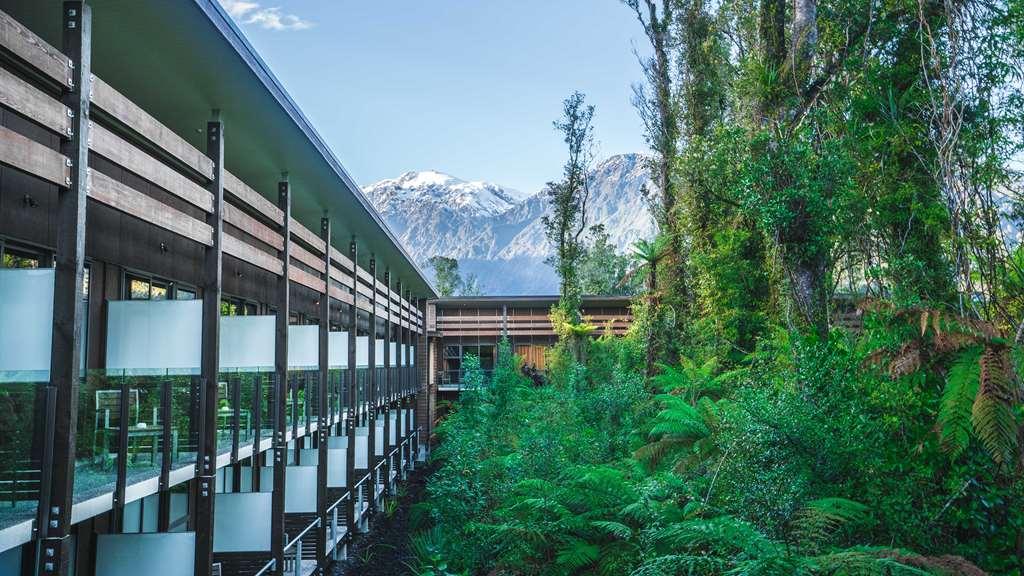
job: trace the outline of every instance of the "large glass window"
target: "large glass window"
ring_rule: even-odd
[[[125,274],[124,291],[124,298],[131,300],[166,300],[170,299],[187,300],[196,299],[196,290],[192,287],[181,285],[171,281],[133,272]]]
[[[228,296],[223,296],[221,302],[221,316],[249,316],[258,314],[258,307],[256,303]]]

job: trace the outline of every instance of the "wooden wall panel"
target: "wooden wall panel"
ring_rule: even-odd
[[[90,101],[99,108],[113,117],[208,180],[213,179],[213,162],[204,154],[99,78],[93,78],[93,89]]]
[[[213,208],[213,199],[211,194],[201,186],[104,128],[94,124],[91,131],[90,149],[100,155],[155,184],[178,197],[207,212],[211,212]]]
[[[272,202],[246,184],[226,170],[224,171],[224,187],[226,192],[242,201],[245,205],[249,206],[272,222],[279,225],[283,224],[283,212]]]
[[[0,66],[0,104],[18,112],[47,128],[61,135],[69,135],[71,130],[71,119],[68,108],[59,101],[16,76]]]
[[[97,171],[91,171],[90,176],[89,197],[125,213],[185,237],[194,241],[208,246],[212,245],[212,227],[176,210]]]
[[[58,50],[47,43],[7,14],[0,11],[0,44],[11,52],[43,73],[62,86],[69,87],[72,82],[68,58]]]
[[[226,234],[223,236],[224,242],[223,250],[225,254],[229,255],[268,271],[279,276],[284,273],[283,265],[280,259],[265,252],[233,236]]]

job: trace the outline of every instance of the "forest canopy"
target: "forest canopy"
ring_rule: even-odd
[[[633,329],[625,339],[605,335],[581,313],[580,300],[595,269],[585,242],[586,160],[601,114],[574,93],[555,126],[565,138],[568,159],[561,178],[549,185],[554,214],[545,221],[562,284],[562,300],[551,312],[562,339],[549,354],[547,383],[538,387],[522,374],[506,342],[491,378],[468,363],[468,390],[440,428],[428,500],[419,506],[422,534],[416,538],[420,574],[688,574],[1024,574],[1024,275],[1022,165],[1024,102],[1024,2],[1010,1],[835,0],[623,0],[623,14],[637,21],[647,41],[633,98],[651,148],[649,200],[658,224],[659,236],[636,244],[617,284],[635,289]]]

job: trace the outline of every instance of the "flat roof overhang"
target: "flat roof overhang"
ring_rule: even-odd
[[[442,308],[472,308],[484,306],[489,307],[505,305],[516,307],[549,307],[558,303],[559,295],[529,295],[525,296],[507,295],[505,296],[476,296],[436,298],[428,302]],[[621,307],[630,306],[633,297],[628,296],[582,296],[582,305],[592,307]]]
[[[225,124],[225,167],[256,190],[276,203],[278,181],[286,171],[292,186],[292,216],[316,234],[324,214],[332,219],[332,244],[347,256],[348,241],[355,234],[360,252],[360,264],[367,268],[371,252],[377,257],[378,270],[388,270],[418,297],[436,297],[433,287],[307,119],[216,0],[88,0],[93,16],[92,65],[94,73],[200,150],[204,150],[205,126],[216,108]],[[61,0],[4,0],[1,8],[56,48],[61,46]],[[345,77],[341,70],[319,70],[325,79]]]

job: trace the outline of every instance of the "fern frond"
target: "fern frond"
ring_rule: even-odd
[[[824,543],[833,536],[835,532],[845,525],[863,521],[868,517],[868,508],[862,504],[854,501],[842,498],[824,498],[810,502],[796,514],[791,524],[791,531],[798,541],[813,546],[817,546]]]
[[[1018,424],[1014,409],[1020,396],[1008,350],[1005,346],[988,346],[979,360],[979,389],[972,408],[972,421],[975,431],[982,443],[995,461],[1000,464],[1007,464],[1013,461],[1018,448]]]
[[[982,351],[980,347],[972,347],[959,356],[950,369],[942,395],[938,419],[940,439],[943,449],[954,458],[960,455],[969,443],[972,429],[972,406],[978,393],[980,368],[979,361]]]
[[[600,554],[600,549],[597,545],[586,542],[582,540],[573,538],[569,541],[568,545],[560,550],[556,556],[556,563],[570,570],[577,570],[591,564],[597,560]]]
[[[612,521],[591,521],[590,524],[604,533],[620,539],[628,539],[632,534],[632,529],[624,524]]]

